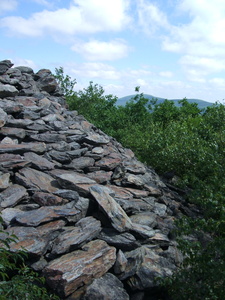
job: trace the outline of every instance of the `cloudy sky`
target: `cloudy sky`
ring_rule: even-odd
[[[175,98],[195,98],[213,102],[218,101],[222,102],[225,97],[225,0],[219,0],[84,0],[0,0],[0,60],[9,59],[16,65],[26,65],[31,67],[36,71],[42,68],[48,68],[54,72],[55,68],[62,66],[66,74],[77,80],[76,90],[88,87],[89,80],[102,85],[106,92],[120,97],[133,94],[136,86],[141,86],[141,92],[170,99]]]

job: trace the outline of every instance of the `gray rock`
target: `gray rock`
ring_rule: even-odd
[[[58,188],[53,178],[49,175],[40,171],[30,168],[24,168],[18,171],[20,172],[15,174],[16,180],[19,184],[23,185],[28,188],[34,190],[38,190],[48,192],[55,192]]]
[[[1,211],[1,216],[3,220],[3,224],[7,226],[11,223],[11,222],[18,214],[22,212],[20,209],[16,208],[6,208]]]
[[[4,127],[2,128],[1,128],[0,132],[2,135],[14,138],[24,139],[26,135],[26,131],[24,129],[20,128]]]
[[[127,251],[132,250],[136,248],[140,245],[136,239],[132,234],[126,232],[124,233],[118,233],[116,230],[108,228],[104,228],[100,234],[99,234],[98,238],[103,240],[109,244],[110,245],[122,250]]]
[[[34,74],[33,69],[29,67],[25,66],[18,66],[14,68],[20,70],[21,73]]]
[[[92,217],[87,217],[82,219],[76,223],[75,227],[70,227],[66,228],[64,232],[60,234],[60,235],[54,242],[52,249],[52,253],[55,254],[60,254],[69,252],[79,248],[86,243],[97,237],[99,233],[101,230],[101,223]]]
[[[28,152],[24,154],[25,159],[31,163],[31,167],[35,168],[36,169],[41,170],[41,171],[54,169],[55,165],[55,164],[35,153],[31,152]]]
[[[10,173],[1,174],[0,172],[0,190],[3,190],[9,187],[10,185]]]
[[[32,151],[36,153],[42,153],[46,151],[46,145],[43,143],[25,143],[23,144],[13,144],[15,145],[7,144],[0,144],[0,154],[9,153],[13,153],[18,154],[26,152],[28,152]]]
[[[29,196],[25,188],[22,186],[15,184],[9,187],[2,192],[0,194],[0,205],[2,208],[11,207],[15,206],[19,202]]]
[[[95,185],[90,188],[90,191],[92,195],[98,204],[100,208],[110,221],[112,226],[119,232],[123,232],[132,228],[132,223],[130,219],[125,212],[119,205],[110,195],[107,189],[101,186]]]
[[[108,273],[99,278],[94,280],[92,284],[88,286],[84,297],[82,297],[82,300],[92,300],[100,299],[121,300],[130,300],[129,296],[125,290],[122,283],[117,277],[110,273]]]
[[[13,97],[19,94],[19,92],[14,86],[7,84],[1,84],[0,82],[0,98],[11,97]]]
[[[28,211],[23,212],[16,216],[15,220],[20,224],[27,226],[37,226],[43,223],[49,222],[53,220],[60,219],[64,219],[62,218],[68,219],[71,221],[76,222],[81,218],[81,214],[79,210],[73,208],[69,208],[54,206],[48,206],[46,207],[42,207],[38,209],[33,210],[32,213]]]
[[[78,192],[79,194],[84,195],[89,195],[89,189],[91,186],[96,184],[97,183],[93,180],[92,180],[85,176],[80,175],[74,172],[72,174],[70,173],[65,173],[61,175],[57,175],[57,178],[60,185],[64,188],[74,190]]]
[[[4,72],[5,74],[7,70],[13,66],[13,65],[10,60],[2,60],[4,61],[0,61],[0,75],[4,74]]]
[[[0,128],[4,126],[7,120],[7,114],[1,107],[0,109]]]
[[[25,250],[30,254],[38,256],[45,254],[48,248],[49,241],[48,240],[41,237],[39,232],[36,228],[30,227],[12,227],[5,231],[11,234],[13,234],[19,239],[14,242],[10,242],[10,250],[14,252],[24,249]]]
[[[87,169],[89,167],[93,166],[95,162],[96,161],[92,158],[88,157],[82,157],[74,159],[73,159],[70,164],[66,166],[69,169],[73,169],[78,170]]]

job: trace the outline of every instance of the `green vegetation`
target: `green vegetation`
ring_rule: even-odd
[[[39,277],[38,273],[31,270],[26,264],[27,252],[22,250],[18,252],[10,252],[10,243],[16,241],[17,239],[15,235],[9,235],[4,231],[0,229],[0,300],[22,300],[20,299],[29,300],[58,300],[60,299],[56,296],[48,293],[48,292],[44,286],[45,279],[43,277]],[[0,217],[0,227],[1,229],[2,220]]]
[[[83,91],[66,93],[69,107],[76,110],[99,128],[109,135],[113,136],[125,146],[132,149],[140,160],[155,168],[159,174],[173,170],[180,179],[178,183],[179,187],[186,188],[190,191],[187,200],[199,206],[202,211],[202,216],[195,219],[187,217],[179,221],[177,235],[179,239],[179,245],[186,258],[180,269],[164,283],[169,290],[172,299],[197,300],[207,299],[220,300],[224,298],[225,292],[225,174],[225,106],[217,103],[202,110],[194,103],[190,103],[185,99],[179,101],[179,107],[169,100],[159,103],[155,100],[146,99],[137,87],[137,94],[123,106],[116,106],[117,98],[111,95],[105,95],[102,87],[92,83]],[[60,85],[70,87],[70,77],[65,77],[62,68],[56,72]],[[194,237],[198,237],[198,241],[184,237],[190,234]]]

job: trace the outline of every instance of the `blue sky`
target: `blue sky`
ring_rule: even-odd
[[[90,81],[102,85],[106,92],[120,97],[133,94],[136,86],[140,86],[141,92],[170,99],[179,98],[195,98],[213,102],[218,101],[222,102],[225,97],[225,0],[217,0],[105,0],[0,0],[0,60],[9,59],[13,62],[15,66],[24,65],[32,67],[35,72],[43,68],[47,68],[54,72],[56,67],[62,66],[66,74],[77,80],[76,90],[87,87]]]

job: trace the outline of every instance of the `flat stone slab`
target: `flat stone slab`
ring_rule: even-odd
[[[15,220],[19,223],[26,226],[37,226],[43,223],[49,222],[53,220],[60,219],[73,219],[74,222],[78,221],[81,217],[81,212],[78,210],[73,208],[69,208],[54,206],[48,206],[44,207],[41,207],[41,208],[30,211],[25,211],[21,213],[16,216]]]
[[[65,228],[65,231],[61,233],[57,239],[54,242],[52,249],[52,253],[55,254],[60,254],[69,252],[79,248],[85,243],[86,243],[98,236],[98,235],[101,230],[101,222],[92,217],[87,217],[82,219],[76,223],[75,227],[71,227]]]
[[[101,135],[97,134],[90,134],[84,138],[85,142],[95,145],[98,144],[96,145],[102,144],[106,144],[110,142],[108,141],[110,141],[108,137],[105,137]]]
[[[17,242],[11,242],[10,245],[10,250],[14,252],[18,251],[19,250],[24,250],[24,249],[30,254],[39,256],[43,255],[47,251],[49,243],[48,239],[44,239],[44,238],[40,236],[40,233],[36,228],[32,227],[24,227],[20,226],[18,227],[11,227],[6,231],[10,234],[14,234],[19,239],[15,241]]]
[[[73,293],[81,287],[89,284],[96,278],[98,278],[105,274],[113,265],[116,259],[116,249],[107,245],[104,241],[96,240],[90,242],[82,247],[82,250],[78,250],[62,256],[50,262],[45,268],[43,273],[46,278],[47,283],[63,297],[68,296]]]
[[[60,175],[56,175],[57,178],[60,185],[65,188],[68,189],[74,190],[81,194],[86,196],[87,195],[89,194],[89,189],[91,186],[96,184],[96,181],[93,180],[85,176],[79,175],[79,174],[74,172],[72,173],[71,173],[67,172],[69,173],[64,173]]]
[[[22,186],[15,184],[9,187],[2,192],[0,194],[0,205],[2,208],[11,207],[15,206],[15,205],[28,196],[27,190]]]
[[[133,250],[139,246],[140,246],[139,242],[136,239],[132,234],[126,232],[122,233],[118,233],[116,230],[109,228],[104,228],[99,235],[98,238],[103,240],[108,243],[108,244],[117,248],[117,249],[121,249],[125,251]]]
[[[109,193],[109,189],[99,185],[100,186],[96,185],[90,188],[90,191],[92,195],[98,204],[100,208],[110,221],[112,226],[119,232],[123,232],[132,228],[132,223],[130,219],[125,212],[117,202],[111,197]]]
[[[54,178],[47,174],[43,172],[30,168],[24,168],[20,170],[19,171],[19,172],[15,174],[16,180],[17,182],[26,187],[31,189],[44,191],[49,192],[55,192],[58,188],[54,179]]]
[[[13,153],[18,154],[31,151],[37,153],[44,153],[46,150],[46,145],[43,143],[29,143],[25,144],[0,144],[0,154],[9,153]]]
[[[33,167],[37,169],[42,171],[45,170],[49,170],[54,169],[55,166],[56,165],[45,158],[35,153],[31,152],[28,152],[24,154],[25,159],[31,163],[31,167]]]

